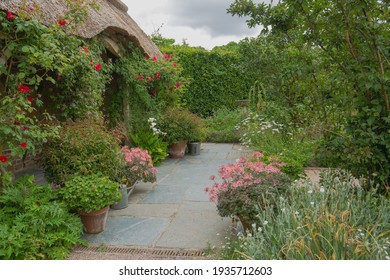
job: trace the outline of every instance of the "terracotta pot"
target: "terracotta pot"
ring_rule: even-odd
[[[172,158],[183,158],[184,156],[187,143],[188,142],[184,140],[182,140],[177,143],[177,144],[170,145],[168,148],[169,156]]]
[[[84,231],[89,234],[96,234],[101,232],[104,231],[107,218],[107,214],[109,209],[109,206],[107,206],[102,209],[94,211],[88,213],[81,211],[79,213],[82,222],[84,226]]]

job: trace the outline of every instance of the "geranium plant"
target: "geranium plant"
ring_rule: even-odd
[[[284,163],[278,161],[274,158],[270,158],[268,164],[263,161],[264,155],[259,152],[254,152],[252,156],[248,158],[242,158],[235,163],[220,166],[218,175],[222,182],[217,182],[214,175],[209,178],[215,182],[212,186],[204,190],[209,194],[210,200],[216,203],[219,214],[223,217],[238,217],[241,221],[245,229],[251,229],[251,224],[257,222],[258,209],[274,208],[276,195],[287,191],[286,187],[291,181],[288,177],[280,171],[280,167],[284,166]]]
[[[151,182],[152,183],[156,181],[157,169],[153,166],[153,162],[151,157],[147,151],[139,148],[129,148],[125,145],[121,150],[122,154],[123,152],[124,159],[126,163],[121,173],[121,180],[129,186],[133,185],[137,181]]]

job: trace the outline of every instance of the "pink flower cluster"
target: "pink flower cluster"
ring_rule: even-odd
[[[127,178],[134,182],[141,180],[145,182],[155,182],[156,180],[157,169],[153,165],[152,159],[148,152],[139,148],[133,148],[129,149],[126,145],[121,150],[124,156],[125,161],[129,172],[127,176],[131,178]]]
[[[286,165],[278,161],[276,158],[269,158],[270,163],[268,164],[263,161],[264,155],[259,152],[254,152],[250,158],[242,158],[235,163],[233,163],[226,165],[219,166],[218,177],[223,180],[220,183],[215,181],[216,176],[212,175],[209,179],[215,182],[211,187],[206,187],[205,190],[209,195],[210,201],[218,203],[218,194],[222,192],[227,191],[231,188],[245,188],[256,185],[260,185],[266,176],[272,176],[272,174],[280,174],[281,172],[279,168]]]

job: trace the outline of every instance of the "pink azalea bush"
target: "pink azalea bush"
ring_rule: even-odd
[[[218,176],[221,180],[220,182],[216,181],[216,176],[209,177],[215,183],[210,187],[206,187],[205,191],[209,194],[210,201],[216,202],[219,214],[224,217],[231,217],[236,216],[251,223],[255,221],[258,213],[259,209],[274,207],[274,201],[277,195],[285,192],[291,180],[284,174],[280,170],[285,164],[277,160],[277,158],[268,158],[265,163],[264,155],[259,152],[254,152],[250,158],[242,158],[235,163],[220,166]]]
[[[129,148],[125,145],[121,150],[126,164],[125,169],[123,176],[128,184],[133,184],[137,181],[151,182],[155,182],[156,180],[157,169],[153,165],[152,159],[148,152],[139,148]]]

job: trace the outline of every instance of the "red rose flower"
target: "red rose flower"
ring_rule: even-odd
[[[156,89],[152,89],[151,92],[152,95],[156,95],[157,94],[157,90]]]
[[[24,126],[22,128],[23,132],[24,131],[28,130],[28,128]]]
[[[59,21],[58,19],[58,24],[62,26],[65,26],[67,24],[66,20],[60,19]]]
[[[85,47],[81,48],[85,51],[84,52],[88,53],[89,52],[88,48]]]
[[[157,74],[155,74],[155,78],[157,79],[161,77],[161,73],[159,70]]]
[[[27,143],[26,142],[22,142],[21,144],[20,142],[20,147],[22,148],[26,148],[27,147]]]
[[[155,62],[157,61],[157,57],[155,55],[153,58],[154,63]]]
[[[9,11],[7,13],[7,19],[12,19],[16,18],[16,15]]]
[[[31,103],[32,103],[34,99],[32,97],[28,97],[27,100]]]
[[[147,79],[149,80],[147,81],[151,83],[153,80],[149,75]]]
[[[146,54],[145,57],[148,61],[149,57],[150,59],[149,55]]]
[[[16,126],[20,126],[20,122],[15,121],[14,124]]]
[[[175,63],[174,61],[173,66],[176,67],[177,65],[176,61]]]
[[[178,81],[176,84],[176,88],[178,89],[181,85],[181,81]]]
[[[58,74],[57,79],[58,81],[61,80],[61,74]]]
[[[30,88],[27,86],[23,85],[19,85],[18,89],[17,89],[19,92],[28,93],[30,92]]]
[[[142,79],[143,81],[143,76],[141,74],[136,78],[141,81]]]
[[[97,71],[101,70],[101,64],[97,64],[96,66],[95,64],[95,70]]]
[[[8,159],[7,156],[0,156],[0,162],[5,163],[9,160]]]

